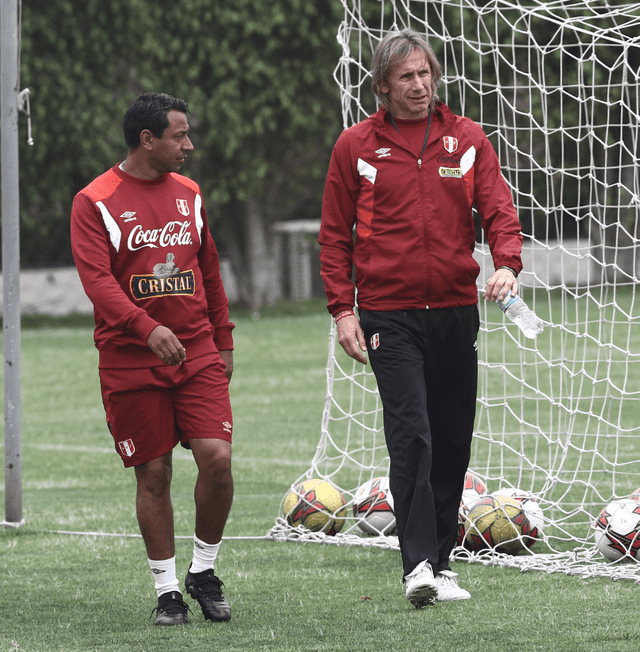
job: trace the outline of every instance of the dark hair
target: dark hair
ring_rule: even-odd
[[[414,30],[407,28],[401,31],[393,31],[386,35],[375,48],[372,63],[372,89],[374,93],[380,100],[383,106],[388,109],[389,103],[387,95],[381,91],[381,85],[388,85],[388,75],[393,67],[407,58],[415,49],[424,52],[430,66],[433,90],[432,101],[430,107],[432,111],[440,100],[437,93],[442,77],[442,70],[433,50],[425,37]]]
[[[140,133],[147,128],[156,138],[161,138],[164,131],[169,125],[167,114],[171,109],[187,114],[189,113],[187,102],[164,93],[147,92],[141,95],[129,106],[124,118],[123,128],[125,141],[129,149],[136,149],[140,144]]]

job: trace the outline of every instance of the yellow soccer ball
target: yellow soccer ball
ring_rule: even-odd
[[[492,549],[498,552],[510,554],[517,554],[527,548],[527,544],[533,537],[535,528],[530,522],[521,502],[515,498],[501,495],[490,495],[483,497],[472,505],[466,516],[466,532],[464,544],[467,548],[476,551],[487,549]]]
[[[283,512],[288,523],[294,527],[300,525],[313,532],[323,532],[329,535],[334,535],[342,530],[347,514],[346,502],[340,491],[330,482],[318,479],[310,479],[298,484],[286,494],[283,504]]]

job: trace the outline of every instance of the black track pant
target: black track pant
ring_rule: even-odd
[[[390,488],[393,495],[404,576],[423,560],[428,560],[436,573],[449,568],[449,557],[456,540],[458,510],[469,460],[475,414],[477,390],[477,339],[479,320],[477,305],[446,309],[391,311],[360,311],[360,320],[367,342],[369,359],[376,378],[383,406],[385,436],[390,459]]]

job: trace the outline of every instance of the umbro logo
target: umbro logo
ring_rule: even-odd
[[[377,150],[376,149],[375,153],[378,154],[378,158],[381,158],[390,156],[390,148],[381,148]]]
[[[124,222],[127,222],[136,220],[136,212],[134,211],[127,211],[122,214],[121,214],[120,218],[122,218]]]

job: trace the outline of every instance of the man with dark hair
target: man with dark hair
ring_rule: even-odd
[[[473,208],[479,213],[496,268],[488,282],[484,298],[494,300],[516,293],[522,240],[518,218],[495,152],[480,126],[455,114],[437,98],[442,69],[425,37],[408,29],[388,34],[375,49],[372,66],[372,89],[383,105],[378,112],[342,133],[334,148],[325,188],[320,236],[322,272],[331,315],[335,316],[338,340],[348,355],[364,364],[368,353],[383,405],[385,435],[390,461],[390,487],[394,500],[406,596],[416,608],[442,601],[469,599],[471,595],[459,585],[448,561],[456,541],[458,512],[470,455],[477,388],[477,335],[479,327],[477,279],[480,269],[473,257],[475,234]],[[358,317],[354,311],[357,287]]]
[[[125,467],[134,467],[137,484],[136,511],[157,593],[156,625],[187,624],[189,609],[183,599],[176,573],[173,513],[170,492],[173,448],[179,443],[191,450],[198,469],[195,491],[196,512],[193,557],[185,582],[186,591],[199,602],[206,620],[229,621],[230,608],[221,591],[222,583],[213,571],[233,495],[231,464],[232,417],[228,387],[233,369],[233,324],[229,321],[228,302],[220,275],[218,254],[210,234],[200,189],[195,182],[177,173],[192,149],[185,101],[163,94],[145,93],[130,106],[123,123],[129,149],[127,159],[104,173],[75,196],[71,218],[72,250],[83,286],[94,307],[96,325],[94,339],[99,352],[99,377],[108,426]]]
[[[140,144],[140,133],[147,128],[156,138],[161,138],[162,134],[169,125],[168,115],[169,111],[177,111],[186,115],[190,114],[187,104],[184,100],[162,93],[143,93],[129,107],[125,114],[123,127],[125,142],[130,149],[136,149]]]

